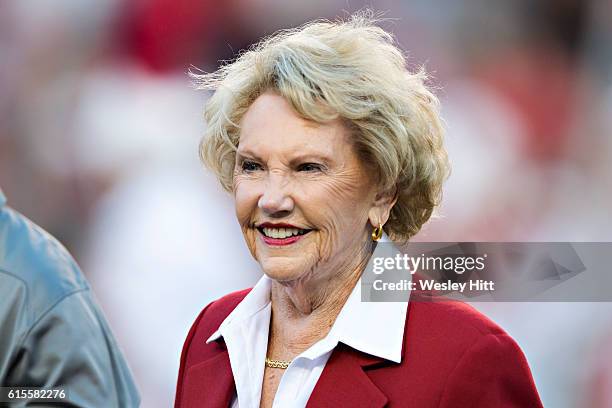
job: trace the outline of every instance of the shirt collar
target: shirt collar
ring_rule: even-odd
[[[361,302],[361,290],[362,282],[360,278],[341,310],[328,335],[325,339],[334,343],[341,342],[359,351],[398,363],[401,362],[408,299],[404,302]],[[220,325],[218,330],[211,335],[205,343],[209,343],[218,339],[223,336],[223,331],[228,325],[248,319],[267,306],[270,302],[271,279],[264,275],[247,295]],[[384,233],[381,242],[392,242]],[[379,246],[372,256],[376,256]],[[308,351],[303,354],[308,357]]]
[[[220,325],[218,329],[208,338],[206,342],[207,344],[220,338],[223,334],[224,329],[231,324],[240,322],[248,319],[252,316],[256,314],[270,303],[270,296],[272,281],[265,274],[261,278],[251,290],[236,307],[225,319]]]
[[[6,198],[3,193],[1,189],[0,190],[0,207],[4,206],[6,203]]]
[[[362,302],[361,297],[362,282],[360,278],[338,316],[330,332],[341,342],[359,351],[395,362],[400,364],[402,357],[402,350],[407,310],[407,302]]]

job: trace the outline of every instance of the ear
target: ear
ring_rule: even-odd
[[[371,207],[368,214],[370,223],[373,227],[377,227],[381,224],[384,225],[389,218],[390,212],[398,198],[398,193],[397,186],[389,189],[377,192],[375,196]]]

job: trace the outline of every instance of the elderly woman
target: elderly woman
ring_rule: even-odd
[[[435,96],[424,85],[425,73],[407,71],[405,60],[390,35],[361,13],[345,22],[316,22],[269,37],[215,73],[197,76],[202,89],[215,90],[204,111],[208,126],[201,147],[201,157],[235,199],[235,211],[248,247],[265,274],[252,289],[232,293],[208,305],[197,318],[184,344],[176,396],[176,407],[541,407],[528,365],[518,346],[504,331],[470,307],[458,302],[361,303],[360,278],[381,236],[405,243],[427,221],[440,198],[441,186],[449,171]]]

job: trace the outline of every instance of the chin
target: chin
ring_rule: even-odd
[[[259,262],[264,273],[271,279],[281,282],[295,281],[304,276],[308,269],[303,265],[298,265],[295,259],[274,257],[272,258],[268,258]]]

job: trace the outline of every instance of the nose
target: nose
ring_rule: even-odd
[[[291,212],[294,207],[294,203],[289,193],[290,184],[282,174],[271,173],[265,184],[264,190],[258,202],[258,206],[262,211],[268,215],[277,216],[283,216]]]

